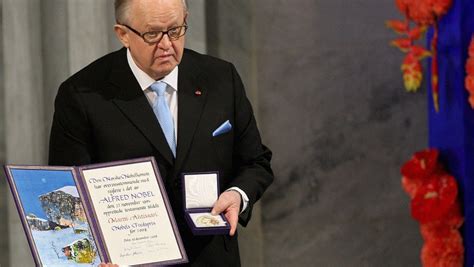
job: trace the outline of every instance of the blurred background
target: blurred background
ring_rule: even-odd
[[[186,36],[189,48],[234,62],[242,77],[255,111],[264,142],[274,151],[273,168],[277,177],[260,203],[250,226],[240,230],[240,245],[243,266],[418,266],[421,241],[417,223],[410,218],[408,198],[401,189],[399,167],[415,151],[427,147],[426,93],[409,94],[404,92],[400,68],[402,53],[387,44],[395,35],[384,26],[385,19],[400,18],[393,0],[240,0],[189,0],[189,31]],[[72,74],[99,57],[120,47],[113,33],[113,0],[1,0],[1,9],[0,92],[0,164],[45,164],[54,100],[59,84]],[[32,266],[33,262],[8,188],[2,173],[0,185],[0,266]]]

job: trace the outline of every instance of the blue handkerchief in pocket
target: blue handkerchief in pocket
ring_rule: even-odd
[[[232,126],[228,119],[216,129],[212,134],[213,137],[229,132],[232,128]]]

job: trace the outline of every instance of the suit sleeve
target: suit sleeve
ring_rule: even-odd
[[[237,174],[235,178],[231,183],[230,187],[236,186],[243,190],[249,198],[249,204],[247,208],[239,217],[239,221],[243,226],[247,225],[251,217],[252,209],[253,205],[259,200],[266,189],[273,182],[273,174],[270,163],[272,156],[271,151],[262,143],[250,102],[246,96],[243,84],[234,66],[232,64],[232,72],[235,102],[234,108],[235,120],[234,131],[235,129],[234,152],[233,159]]]
[[[59,165],[68,166],[89,164],[91,161],[91,146],[90,129],[83,103],[81,102],[80,95],[74,86],[66,82],[60,86],[55,102],[55,107],[49,145],[49,165]]]

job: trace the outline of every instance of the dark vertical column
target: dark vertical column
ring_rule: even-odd
[[[206,39],[207,53],[231,62],[235,65],[246,87],[246,92],[252,104],[258,122],[258,92],[255,68],[256,64],[254,36],[255,31],[254,18],[254,1],[250,0],[237,1],[225,0],[206,0]],[[244,229],[239,229],[239,246],[241,254],[242,266],[263,266],[263,241],[260,204],[258,204],[254,207],[252,220],[248,226]]]
[[[430,146],[440,148],[441,156],[448,166],[448,170],[457,178],[460,188],[461,203],[463,203],[465,220],[463,228],[463,235],[465,247],[465,266],[474,266],[474,260],[474,139],[474,111],[468,103],[468,94],[464,86],[465,68],[469,44],[474,31],[474,2],[469,0],[453,1],[453,6],[447,15],[443,17],[439,25],[438,52],[439,80],[439,96],[440,112],[436,113],[433,108],[431,91],[428,96],[429,106],[429,128]]]
[[[254,109],[258,111],[257,91],[256,78],[254,68],[256,60],[255,56],[254,35],[255,30],[254,19],[254,1],[248,0],[241,1],[221,0],[208,0],[206,3],[206,25],[207,53],[214,56],[230,61],[235,65],[246,87],[247,93],[252,102]]]
[[[218,55],[219,51],[219,41],[222,37],[218,36],[219,28],[220,24],[218,19],[219,19],[218,9],[219,1],[217,0],[206,0],[205,6],[206,20],[205,25],[206,23],[206,42],[207,54],[214,55]]]

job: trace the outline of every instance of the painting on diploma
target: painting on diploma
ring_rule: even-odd
[[[44,266],[96,266],[101,262],[85,213],[73,176],[73,170],[62,170],[41,169],[14,167],[16,168],[7,168],[8,179],[29,241],[37,265]]]

